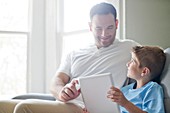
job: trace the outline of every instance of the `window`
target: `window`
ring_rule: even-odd
[[[88,22],[90,21],[89,14],[91,7],[97,3],[99,3],[106,0],[90,0],[92,1],[84,0],[64,0],[63,3],[63,9],[64,13],[63,18],[64,18],[63,25],[64,26],[62,32],[63,30],[63,53],[62,51],[63,56],[69,52],[73,50],[75,50],[85,46],[91,43],[94,43],[94,40],[92,35],[89,31],[89,29]],[[62,19],[61,17],[60,19]]]
[[[0,79],[0,98],[4,98],[6,96],[10,95],[10,96],[22,93],[26,93],[26,82],[27,62],[27,50],[28,30],[28,24],[29,0],[0,0]]]

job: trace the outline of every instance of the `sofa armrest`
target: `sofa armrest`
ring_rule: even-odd
[[[47,94],[35,93],[29,93],[27,94],[19,95],[12,98],[13,99],[22,99],[20,100],[29,99],[35,99],[48,100],[55,101],[56,100],[51,94]]]

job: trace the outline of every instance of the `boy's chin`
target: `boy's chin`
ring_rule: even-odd
[[[129,74],[127,74],[127,77],[131,78],[131,75]]]

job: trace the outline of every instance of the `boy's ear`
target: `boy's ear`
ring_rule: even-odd
[[[149,75],[150,73],[150,69],[146,67],[145,66],[142,70],[141,76]]]

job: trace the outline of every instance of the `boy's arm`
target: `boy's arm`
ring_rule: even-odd
[[[128,112],[129,110],[129,113],[147,113],[147,112],[142,110],[137,107],[132,103],[129,101],[123,106]]]
[[[112,101],[117,103],[123,107],[128,111],[130,112],[128,113],[148,113],[140,109],[132,103],[126,99],[122,92],[117,88],[116,89],[113,85],[108,92],[108,96],[106,96],[112,100]]]

